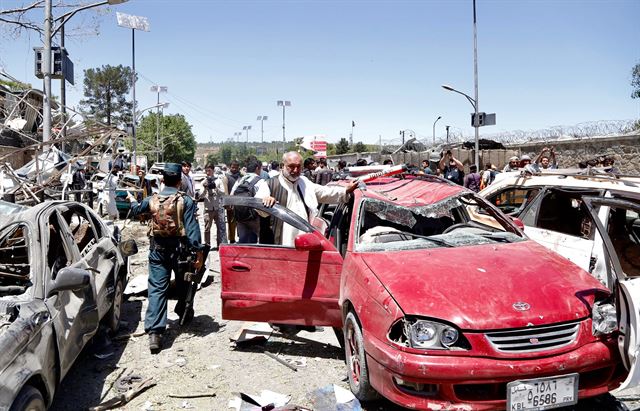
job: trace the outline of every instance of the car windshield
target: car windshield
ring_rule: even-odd
[[[11,214],[18,213],[27,209],[27,207],[8,202],[0,200],[0,215],[6,215]]]
[[[476,199],[473,194],[465,193],[425,206],[407,207],[380,200],[368,198],[362,202],[356,245],[356,251],[386,251],[443,247],[461,247],[475,245],[498,243],[509,243],[525,240],[514,227],[506,221],[505,217]],[[471,206],[477,212],[471,215],[466,210]]]

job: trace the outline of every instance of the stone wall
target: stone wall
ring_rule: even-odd
[[[506,150],[480,150],[480,163],[483,168],[485,163],[492,163],[501,170],[511,156],[520,156],[527,154],[534,160],[544,147],[555,147],[557,164],[561,168],[577,168],[579,162],[590,160],[602,156],[609,156],[615,160],[615,166],[624,174],[640,175],[640,134],[623,136],[575,139],[560,141],[521,144],[509,146]],[[354,163],[357,159],[362,158],[382,164],[385,159],[393,158],[395,164],[408,164],[421,165],[422,159],[430,159],[433,169],[439,158],[440,152],[430,151],[399,153],[392,155],[383,155],[377,152],[363,153],[351,153],[343,155],[336,155],[328,157],[329,165],[334,165],[340,160],[344,160],[348,163]],[[451,153],[465,165],[465,172],[468,172],[468,166],[474,163],[474,150],[468,150],[460,148],[453,148]]]

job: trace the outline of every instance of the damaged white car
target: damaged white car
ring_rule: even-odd
[[[51,404],[56,388],[67,373],[85,345],[98,330],[100,322],[114,332],[119,327],[122,298],[128,275],[127,257],[137,251],[134,240],[119,242],[118,233],[112,233],[90,208],[75,202],[46,202],[30,208],[0,201],[0,353],[0,410],[44,410]]]

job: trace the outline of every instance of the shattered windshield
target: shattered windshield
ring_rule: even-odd
[[[370,198],[364,200],[361,207],[356,246],[357,251],[384,251],[444,247],[457,247],[486,244],[514,242],[524,240],[514,229],[495,215],[495,211],[477,201],[472,194],[464,193],[430,205],[408,207]],[[467,210],[471,206],[476,211],[470,216]]]
[[[8,202],[7,202],[0,200],[0,215],[7,215],[11,214],[18,213],[27,209],[27,207]]]
[[[20,224],[14,224],[0,232],[0,297],[11,295],[23,294],[28,287],[32,285],[30,279],[30,269],[28,249],[28,231],[26,225]]]

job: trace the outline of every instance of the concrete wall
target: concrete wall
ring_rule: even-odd
[[[559,167],[564,168],[578,167],[579,162],[590,160],[602,156],[609,156],[614,158],[616,167],[624,174],[635,174],[640,175],[640,134],[611,137],[575,139],[562,141],[530,143],[510,146],[505,150],[480,150],[480,163],[483,168],[485,163],[491,163],[502,169],[510,156],[520,156],[527,154],[534,160],[544,147],[555,147],[556,157]],[[439,152],[426,151],[422,152],[399,153],[392,155],[382,155],[376,152],[368,153],[353,153],[328,157],[329,165],[335,165],[338,160],[344,160],[348,163],[354,163],[359,158],[363,158],[381,163],[386,159],[393,158],[395,164],[408,164],[421,165],[422,159],[431,159],[433,169],[435,164],[439,159]],[[468,172],[468,166],[474,163],[474,151],[460,148],[453,148],[451,153],[465,165],[465,171]]]

